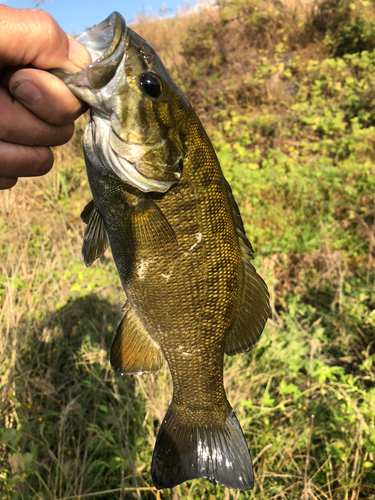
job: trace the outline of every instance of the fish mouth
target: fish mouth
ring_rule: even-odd
[[[90,164],[103,173],[111,176],[144,192],[166,192],[171,186],[179,181],[179,177],[167,177],[162,173],[152,171],[152,175],[148,176],[139,166],[140,161],[154,148],[158,162],[157,149],[164,146],[166,131],[154,140],[146,139],[138,142],[134,141],[122,140],[119,133],[122,126],[119,110],[126,106],[125,99],[127,82],[126,67],[129,49],[132,44],[132,37],[137,36],[126,24],[125,20],[119,12],[114,12],[99,24],[87,29],[76,37],[77,41],[84,45],[91,55],[93,62],[89,65],[75,74],[70,74],[60,69],[50,70],[53,74],[62,80],[76,96],[86,102],[91,107],[91,117],[83,137],[83,149]],[[121,145],[114,139],[120,137]]]
[[[118,67],[126,54],[126,47],[128,43],[129,30],[122,15],[117,12],[114,12],[99,24],[87,29],[76,37],[77,41],[84,45],[92,57],[93,63],[79,73],[84,73],[89,85],[94,89],[101,89],[111,81],[115,75]]]

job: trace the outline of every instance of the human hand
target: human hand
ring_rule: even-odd
[[[58,68],[74,74],[91,62],[91,56],[85,48],[61,29],[49,14],[41,10],[25,9],[14,9],[0,4],[0,189],[12,188],[20,176],[34,176],[46,174],[53,166],[53,155],[49,147],[63,144],[69,141],[74,131],[74,120],[87,109],[84,104],[75,97],[60,79],[43,70]]]

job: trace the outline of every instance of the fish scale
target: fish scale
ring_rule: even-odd
[[[111,365],[120,374],[156,372],[167,359],[173,382],[173,397],[157,436],[151,468],[153,482],[157,488],[171,488],[189,479],[203,477],[231,488],[251,489],[254,483],[251,459],[241,427],[226,397],[223,382],[223,353],[231,355],[248,350],[259,338],[269,314],[269,298],[266,285],[249,261],[254,252],[246,237],[238,208],[209,139],[193,109],[171,78],[152,47],[128,27],[120,14],[114,12],[108,19],[77,37],[96,56],[93,64],[74,75],[54,71],[74,93],[90,105],[91,115],[83,140],[86,167],[93,199],[83,210],[81,217],[86,224],[82,253],[85,264],[90,265],[110,246],[127,299],[124,309],[125,314],[111,346]]]

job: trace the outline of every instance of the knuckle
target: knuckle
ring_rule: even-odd
[[[64,143],[69,141],[72,137],[74,133],[74,123],[70,123],[70,124],[64,126],[64,133],[65,139]]]
[[[66,143],[70,140],[73,135],[74,131],[74,125],[75,124],[71,123],[70,124],[64,125],[57,127],[56,131],[55,131],[53,143],[51,143],[51,145],[58,146],[62,145]]]
[[[72,113],[69,107],[67,106],[59,106],[61,107],[55,109],[54,112],[53,117],[50,118],[50,123],[60,128],[62,128],[66,126],[71,124],[73,121],[72,117]]]
[[[34,132],[32,141],[32,145],[45,146],[43,147],[59,146],[69,141],[73,134],[74,129],[74,125],[56,125],[43,122]]]
[[[12,123],[14,112],[14,107],[12,104],[10,95],[3,89],[0,89],[0,106],[1,110],[0,117],[0,139],[7,140],[9,135],[10,128],[9,124]]]
[[[37,10],[33,9],[33,17],[34,25],[38,26],[38,30],[42,33],[45,40],[50,40],[50,45],[48,49],[54,51],[59,49],[59,45],[64,39],[63,33],[61,29],[57,23],[51,15],[45,11],[41,10]]]
[[[46,147],[30,147],[30,151],[33,157],[34,171],[34,175],[37,176],[43,175],[49,172],[53,166],[54,160],[52,151]]]
[[[29,14],[34,16],[34,22],[36,22],[42,27],[46,29],[50,27],[55,28],[56,26],[56,22],[51,15],[47,12],[42,10],[36,9],[32,9]]]
[[[64,125],[69,127],[69,131],[73,124],[75,117],[76,119],[75,115],[72,114],[72,110],[70,108],[66,107],[67,108],[62,108],[60,111],[60,123]]]
[[[11,188],[15,186],[18,180],[18,178],[1,178],[0,176],[0,190],[10,189]]]

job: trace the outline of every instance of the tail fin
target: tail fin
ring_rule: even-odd
[[[232,409],[228,402],[228,413],[225,421],[219,425],[214,425],[208,421],[206,427],[198,427],[181,422],[178,413],[174,410],[172,401],[158,434],[153,455],[151,471],[154,484],[157,489],[171,488],[187,480],[203,477],[229,488],[248,490],[253,488],[254,480],[251,459],[241,427]]]

